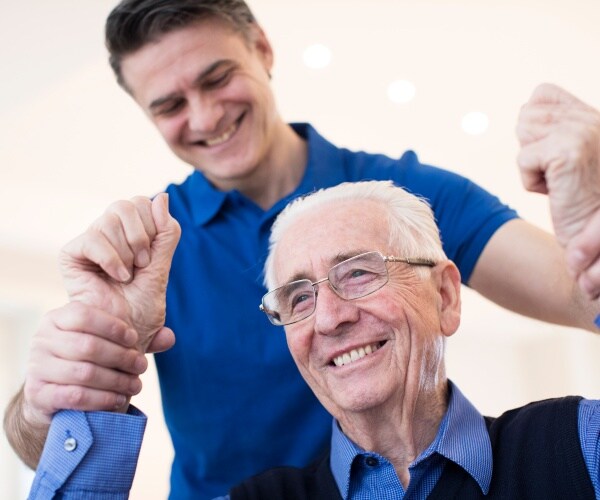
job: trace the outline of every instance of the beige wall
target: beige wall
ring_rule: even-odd
[[[397,155],[408,148],[416,149],[423,161],[443,166],[473,178],[519,210],[527,218],[548,229],[545,198],[522,191],[514,161],[517,151],[514,128],[517,111],[538,82],[553,80],[600,108],[600,74],[595,56],[600,43],[600,5],[598,1],[534,0],[308,0],[302,1],[256,0],[249,2],[273,41],[276,59],[273,82],[283,116],[290,121],[311,120],[325,136],[340,145]],[[28,344],[42,312],[65,301],[56,267],[59,246],[77,234],[114,199],[157,192],[168,182],[183,178],[189,169],[173,158],[142,114],[115,84],[106,63],[102,39],[102,23],[114,1],[36,0],[26,3],[12,2],[2,6],[2,90],[0,96],[0,403],[3,407],[22,379]],[[599,339],[589,334],[547,325],[504,312],[466,290],[462,330],[448,342],[448,372],[480,409],[490,414],[533,399],[568,393],[597,397]],[[155,373],[145,375],[145,390],[136,403],[151,415],[132,499],[164,498],[168,490],[169,465],[172,453],[161,415]],[[19,485],[30,480],[2,439],[0,445],[0,497],[23,498]],[[310,70],[302,65],[302,49],[315,42],[327,44],[333,51],[332,65],[322,70]],[[396,78],[414,81],[417,92],[414,101],[404,105],[393,104],[385,97],[387,84]],[[468,136],[459,129],[463,113],[474,110],[486,112],[491,120],[488,132],[480,136]]]

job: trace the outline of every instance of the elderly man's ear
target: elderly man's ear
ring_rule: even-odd
[[[450,336],[456,332],[460,323],[461,305],[460,291],[461,287],[460,273],[455,264],[449,260],[438,265],[435,271],[438,275],[438,279],[437,283],[440,296],[440,322],[441,332],[446,336]]]

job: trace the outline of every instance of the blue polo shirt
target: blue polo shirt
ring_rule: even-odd
[[[200,172],[196,171],[181,184],[168,186],[171,212],[181,225],[182,236],[174,257],[167,293],[167,324],[176,334],[177,342],[173,349],[156,356],[166,422],[172,437],[175,453],[171,479],[171,498],[213,498],[247,477],[275,465],[305,465],[329,444],[330,418],[301,378],[288,351],[283,330],[270,324],[258,308],[264,290],[262,271],[268,248],[269,230],[275,218],[291,198],[346,181],[391,179],[398,185],[427,199],[434,210],[446,253],[459,267],[464,282],[468,281],[476,261],[491,235],[505,222],[516,217],[516,213],[481,188],[459,175],[420,163],[415,153],[408,151],[400,159],[337,148],[322,137],[309,125],[293,125],[295,131],[308,142],[308,161],[303,179],[295,192],[265,211],[237,191],[217,192]]]

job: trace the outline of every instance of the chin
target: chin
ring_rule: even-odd
[[[354,394],[336,398],[333,401],[335,408],[329,408],[332,414],[336,413],[340,414],[355,413],[368,412],[378,409],[384,402],[384,398],[380,397],[371,393],[365,394]],[[339,419],[338,415],[334,415],[335,417]]]

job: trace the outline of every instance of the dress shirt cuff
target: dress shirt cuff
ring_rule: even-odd
[[[53,418],[31,490],[29,498],[39,500],[51,497],[59,490],[67,498],[89,498],[116,499],[127,498],[133,479],[147,419],[147,417],[131,404],[127,414],[107,412],[84,412],[69,410],[59,411]]]

